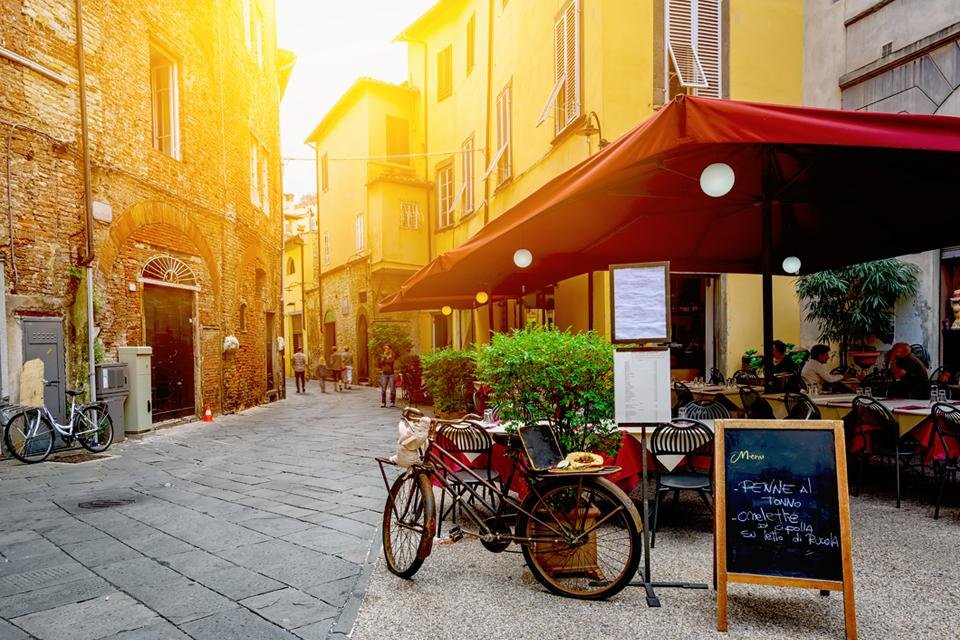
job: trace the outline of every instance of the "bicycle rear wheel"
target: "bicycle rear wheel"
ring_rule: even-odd
[[[611,482],[603,478],[571,477],[546,485],[542,491],[532,491],[524,501],[517,525],[518,534],[531,540],[522,545],[523,555],[534,577],[550,591],[561,596],[597,600],[613,596],[627,586],[636,573],[642,555],[639,514],[629,497]],[[524,512],[536,515],[536,519],[530,518]]]
[[[415,574],[432,548],[432,541],[436,531],[435,503],[431,481],[426,473],[407,472],[398,477],[391,489],[383,514],[383,539],[384,555],[389,571],[407,580]]]
[[[5,426],[4,438],[7,449],[20,461],[29,464],[41,462],[48,457],[52,449],[54,441],[53,429],[45,417],[38,411],[24,411],[15,415]]]
[[[112,444],[113,434],[113,428],[112,421],[105,407],[100,405],[90,405],[83,408],[74,426],[76,430],[74,434],[81,445],[88,450],[94,452],[103,452]]]

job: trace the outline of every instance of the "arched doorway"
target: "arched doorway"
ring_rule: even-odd
[[[324,352],[325,358],[328,364],[332,353],[332,349],[336,344],[336,330],[335,315],[333,311],[328,309],[324,316],[323,330]]]
[[[368,341],[367,320],[364,314],[359,314],[357,321],[357,350],[356,355],[357,379],[358,383],[369,379],[369,364]]]
[[[170,256],[155,256],[146,261],[138,279],[143,285],[143,314],[146,344],[152,347],[151,372],[152,421],[156,422],[196,414],[195,366],[196,322],[196,296],[199,289],[196,276],[190,267],[181,260]]]

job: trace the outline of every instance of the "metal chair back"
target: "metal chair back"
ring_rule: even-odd
[[[442,424],[436,430],[436,442],[447,451],[465,453],[489,453],[492,447],[492,440],[490,434],[480,426],[468,421]]]
[[[683,382],[675,381],[673,384],[673,390],[676,397],[676,401],[672,408],[673,417],[677,417],[678,414],[681,408],[695,400],[695,399],[691,391]]]
[[[821,419],[821,414],[819,408],[807,395],[798,393],[787,393],[783,396],[788,419],[810,420],[813,419],[817,420]]]
[[[956,464],[958,456],[950,456],[949,451],[960,451],[960,408],[946,403],[936,403],[933,407],[931,412],[936,435],[944,451],[948,454],[947,462],[952,461]]]
[[[749,386],[740,386],[739,393],[744,410],[748,418],[753,419],[771,419],[775,418],[772,407],[769,404],[759,393]]]
[[[710,368],[709,373],[708,383],[712,385],[722,385],[725,383],[726,379],[722,372],[718,368],[712,367],[714,368]]]
[[[733,375],[734,382],[739,385],[758,386],[760,385],[760,380],[758,374],[751,372],[742,370],[738,370]]]
[[[731,414],[727,408],[721,404],[717,402],[709,400],[695,400],[682,407],[682,418],[695,420],[731,418]]]
[[[930,359],[929,354],[924,346],[920,344],[910,344],[911,353],[916,357],[923,363],[925,367],[929,367],[930,363]]]

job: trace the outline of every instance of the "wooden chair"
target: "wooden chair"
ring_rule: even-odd
[[[774,413],[770,404],[756,391],[752,387],[746,386],[740,386],[739,393],[744,411],[747,418],[754,419],[774,419]]]
[[[672,417],[678,417],[681,408],[695,400],[695,399],[691,391],[683,382],[675,381],[673,384],[673,389],[676,400],[672,408]]]
[[[901,467],[912,468],[911,459],[915,457],[919,443],[912,439],[900,436],[899,425],[890,411],[879,401],[872,397],[856,396],[852,404],[852,432],[848,441],[848,448],[854,438],[862,438],[863,448],[855,454],[858,458],[858,466],[854,494],[859,496],[862,480],[863,470],[870,457],[893,459],[894,465],[896,488],[896,507],[901,508]]]
[[[480,466],[470,468],[477,475],[491,483],[499,480],[499,473],[491,467],[492,457],[492,440],[490,434],[480,425],[468,420],[456,423],[442,424],[437,428],[435,442],[442,448],[463,461],[464,466],[470,464],[471,456],[480,461]],[[487,488],[468,471],[462,469],[444,476],[451,488],[457,496],[469,495],[468,501],[473,501],[473,496],[468,487],[483,495],[487,494]],[[454,500],[448,509],[444,510],[446,491],[441,493],[439,512],[441,516],[437,526],[437,537],[441,534],[442,521],[449,513],[456,519],[458,501]]]
[[[819,409],[815,403],[805,394],[788,392],[784,396],[784,402],[788,419],[809,420],[813,419],[817,420],[821,419],[821,414]]]
[[[651,547],[655,546],[660,507],[664,495],[673,491],[675,504],[679,499],[679,492],[685,490],[696,491],[707,506],[712,510],[713,444],[714,433],[704,424],[695,420],[682,418],[660,426],[653,431],[650,441],[650,451],[658,463],[656,467],[656,490],[653,512]],[[684,455],[684,459],[677,467],[669,471],[658,461],[661,455]],[[693,466],[694,456],[702,460],[703,456],[709,456],[709,470],[698,469]]]
[[[955,482],[960,464],[960,409],[953,405],[942,403],[936,403],[931,411],[935,435],[946,456],[944,460],[934,460],[933,465],[934,477],[937,484],[937,491],[934,515],[934,519],[938,519],[943,495],[943,489],[948,476]]]
[[[717,402],[709,400],[694,400],[681,408],[681,418],[696,420],[731,418],[730,411],[723,405]]]

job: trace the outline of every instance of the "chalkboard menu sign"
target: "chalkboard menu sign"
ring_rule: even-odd
[[[735,430],[724,432],[726,478],[725,482],[727,570],[731,572],[841,581],[842,577],[837,480],[833,434],[828,431],[793,430],[789,429]]]
[[[715,437],[717,481],[715,518],[717,541],[718,630],[726,630],[726,595],[728,582],[736,582],[843,591],[847,638],[856,638],[852,577],[852,560],[842,421],[717,420]]]

